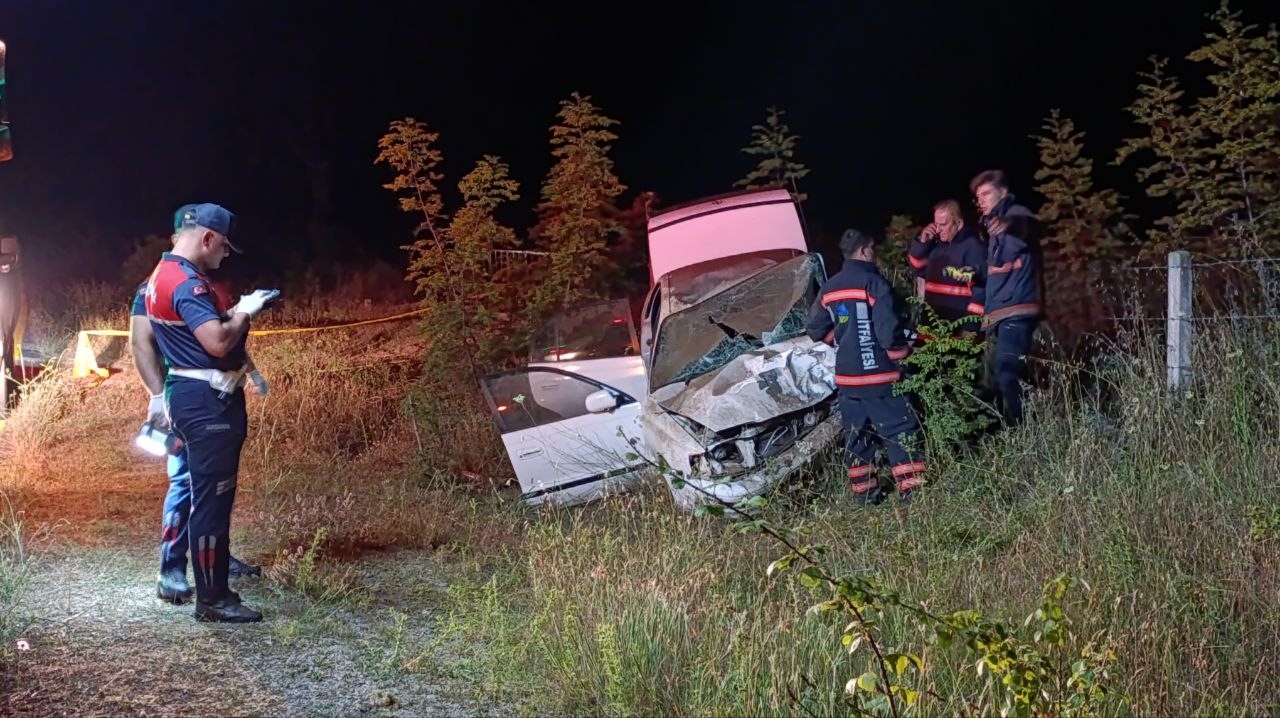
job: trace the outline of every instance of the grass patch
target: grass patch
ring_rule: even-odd
[[[1275,540],[1274,477],[1280,474],[1280,332],[1270,327],[1253,333],[1204,332],[1197,343],[1202,383],[1186,396],[1167,396],[1160,338],[1138,338],[1087,371],[1055,365],[1025,427],[991,437],[970,453],[931,457],[931,484],[911,507],[858,508],[838,489],[819,501],[780,501],[764,510],[771,522],[803,530],[806,542],[829,546],[825,562],[838,575],[874,577],[909,601],[937,613],[968,609],[1018,629],[1041,606],[1044,586],[1065,572],[1087,581],[1062,599],[1071,632],[1051,658],[1063,677],[1082,656],[1107,665],[1110,698],[1092,710],[1103,713],[1244,715],[1280,711],[1280,551]],[[731,524],[679,515],[660,490],[545,517],[526,526],[519,544],[453,588],[446,628],[467,659],[456,670],[488,694],[522,706],[528,712],[625,715],[853,715],[860,712],[844,686],[871,666],[865,649],[851,655],[840,645],[841,627],[805,614],[822,596],[789,579],[766,579],[765,568],[784,551],[767,537],[742,534]],[[904,616],[889,611],[878,619],[877,633],[891,651],[923,650],[920,714],[988,713],[998,698],[962,651],[931,647]],[[838,469],[819,479],[818,485],[839,486]]]
[[[23,609],[21,603],[30,579],[30,559],[27,553],[23,525],[6,496],[0,491],[0,666],[11,658],[20,648],[17,642],[29,625],[29,617]]]

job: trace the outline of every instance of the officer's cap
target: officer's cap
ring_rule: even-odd
[[[201,227],[215,231],[227,237],[228,243],[235,252],[243,253],[242,249],[232,242],[230,238],[235,226],[235,215],[220,205],[209,203],[198,203],[200,204],[184,205],[175,216],[175,230],[192,227]]]

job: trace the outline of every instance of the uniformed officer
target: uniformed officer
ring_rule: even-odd
[[[233,214],[219,205],[207,203],[184,209],[172,252],[165,253],[149,279],[144,301],[155,339],[169,369],[164,385],[168,415],[179,438],[190,475],[191,511],[187,531],[195,568],[196,619],[204,621],[259,622],[263,615],[241,604],[240,597],[228,587],[230,517],[235,497],[240,454],[248,428],[242,384],[248,369],[245,344],[250,321],[275,295],[264,289],[242,297],[233,308],[216,295],[206,272],[216,270],[232,251],[240,252],[230,239],[236,221]]]
[[[836,348],[836,384],[845,437],[845,456],[851,489],[861,503],[880,503],[886,496],[875,470],[876,449],[883,446],[893,464],[892,477],[901,501],[909,501],[913,490],[924,481],[925,466],[914,440],[920,426],[906,397],[894,395],[893,386],[902,379],[898,363],[910,353],[910,346],[895,311],[892,287],[875,266],[875,239],[856,230],[846,230],[839,245],[846,260],[841,270],[825,282],[812,310],[806,334],[815,341],[834,342]]]
[[[157,579],[157,597],[170,603],[179,604],[189,601],[194,593],[187,580],[187,553],[188,541],[187,526],[191,510],[191,486],[185,453],[167,455],[167,472],[170,483],[162,514],[162,534],[160,550],[160,569]],[[164,404],[164,386],[167,369],[162,359],[145,308],[148,280],[139,285],[131,305],[130,342],[135,365],[139,376],[151,395],[146,419],[159,429],[168,431],[170,427]],[[261,574],[261,568],[229,556],[229,577],[257,576]],[[174,215],[174,239],[181,226],[183,214],[195,205],[186,205]]]

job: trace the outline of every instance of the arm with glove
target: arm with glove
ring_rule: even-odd
[[[231,317],[226,320],[206,321],[197,325],[194,330],[195,337],[208,354],[215,357],[222,357],[238,345],[248,331],[250,320],[255,317],[279,295],[279,290],[265,290],[259,289],[241,297],[239,301],[230,311]]]

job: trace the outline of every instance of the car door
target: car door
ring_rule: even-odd
[[[575,505],[631,486],[645,466],[638,458],[629,460],[627,456],[639,454],[628,441],[640,439],[639,404],[633,396],[617,388],[558,367],[532,366],[487,376],[482,381],[485,396],[522,489],[522,499],[531,504]]]

